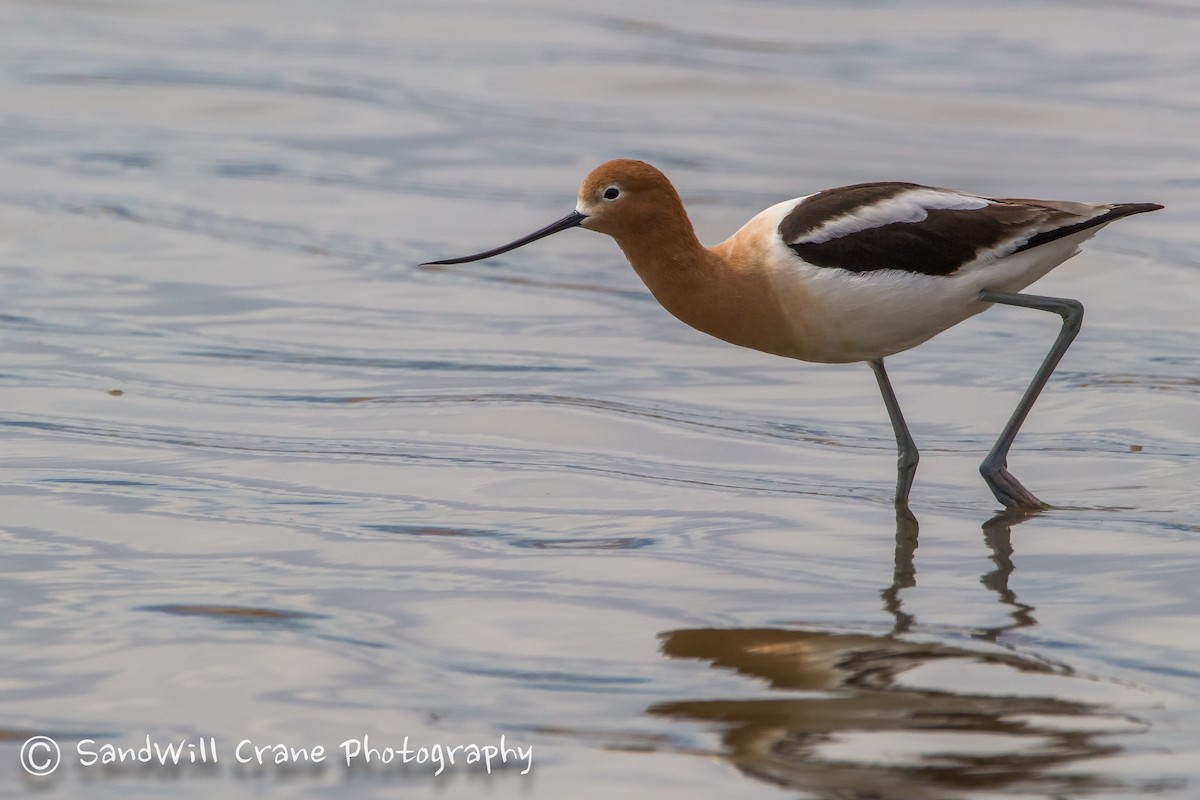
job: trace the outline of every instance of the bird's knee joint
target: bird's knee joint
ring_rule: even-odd
[[[1078,327],[1081,323],[1084,313],[1084,306],[1080,301],[1072,299],[1064,299],[1063,306],[1059,313],[1067,326]]]

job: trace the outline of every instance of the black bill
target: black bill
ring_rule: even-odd
[[[456,258],[427,262],[421,265],[447,265],[471,262],[484,259],[510,251],[537,240],[567,229],[579,226],[587,216],[573,210],[570,214],[555,222],[526,236],[502,246],[472,255]]]

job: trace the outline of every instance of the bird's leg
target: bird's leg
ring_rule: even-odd
[[[896,508],[907,511],[909,493],[914,479],[919,458],[919,453],[906,424],[884,367],[883,358],[868,361],[874,372],[894,430],[898,451],[896,492],[894,501]]]
[[[993,291],[984,289],[979,296],[980,301],[1030,308],[1057,313],[1063,318],[1063,324],[1059,334],[995,444],[980,466],[980,472],[996,497],[1005,507],[1035,510],[1049,507],[1021,485],[1007,470],[1007,458],[1009,450],[1021,426],[1048,379],[1080,330],[1084,309],[1078,300]]]

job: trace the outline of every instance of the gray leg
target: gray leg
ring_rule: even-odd
[[[1057,313],[1064,319],[1061,331],[997,441],[980,466],[980,472],[998,500],[1007,508],[1042,509],[1049,507],[1021,485],[1007,470],[1007,456],[1015,437],[1043,387],[1079,331],[1083,315],[1083,306],[1077,300],[983,290],[978,297],[982,301],[1030,308]]]
[[[875,359],[868,362],[874,372],[894,430],[898,451],[896,492],[894,502],[897,508],[907,509],[909,492],[914,479],[919,458],[919,454],[903,417],[884,367],[883,359]]]

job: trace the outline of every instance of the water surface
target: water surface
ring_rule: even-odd
[[[1194,797],[1200,781],[1199,325],[1200,11],[1186,2],[632,3],[169,2],[0,2],[0,354],[0,795],[54,797],[714,797]],[[704,241],[717,242],[763,206],[828,186],[877,179],[913,180],[997,195],[1166,203],[1168,210],[1116,224],[1037,288],[1085,301],[1086,325],[1016,443],[1011,468],[1056,510],[1027,519],[1001,516],[975,469],[1053,337],[1056,320],[1000,308],[888,363],[924,458],[912,497],[916,522],[893,515],[893,438],[869,369],[798,364],[730,347],[682,327],[655,305],[609,240],[574,231],[486,263],[436,270],[415,264],[499,244],[564,214],[588,168],[614,155],[649,159],[676,181]],[[491,744],[500,738],[534,749],[532,770],[447,769],[241,768],[233,760],[239,740],[313,748],[368,736],[376,745]],[[214,768],[82,768],[72,750],[81,738],[134,746],[145,740],[215,739],[223,759]],[[33,780],[18,767],[20,744],[35,733],[57,738],[68,758],[54,778]]]

